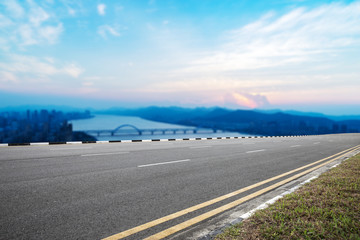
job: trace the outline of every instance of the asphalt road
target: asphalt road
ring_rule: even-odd
[[[189,141],[125,143],[89,144],[7,147],[0,147],[0,177],[1,231],[0,239],[101,239],[198,204],[332,155],[360,144],[360,134],[341,134],[335,135],[292,137],[260,138]],[[246,192],[237,196],[130,236],[126,239],[141,239],[250,193]]]

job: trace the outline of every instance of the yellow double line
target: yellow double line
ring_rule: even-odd
[[[118,240],[163,223],[203,208],[229,198],[244,192],[278,179],[314,165],[320,164],[316,166],[295,175],[256,192],[234,201],[215,209],[205,213],[167,229],[149,237],[145,240],[161,239],[180,231],[186,228],[209,218],[232,208],[260,195],[296,179],[309,173],[344,156],[349,153],[360,149],[360,145],[356,146],[312,163],[268,179],[249,186],[230,193],[205,202],[191,207],[166,216],[152,221],[127,230],[102,239],[105,240]],[[325,161],[329,159],[332,160]]]

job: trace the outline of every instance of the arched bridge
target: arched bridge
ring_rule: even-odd
[[[153,135],[158,134],[156,135],[175,134],[195,134],[199,132],[199,131],[204,132],[211,132],[215,133],[219,130],[215,129],[207,129],[194,127],[174,128],[156,128],[140,129],[133,125],[129,124],[123,124],[112,130],[85,130],[84,132],[88,134],[100,136],[106,136],[111,135],[109,136],[126,135]]]
[[[118,132],[120,129],[128,127],[133,129],[137,132],[138,132],[139,135],[142,135],[142,131],[135,126],[130,124],[125,124],[121,125],[113,130],[111,133],[112,137],[114,134],[114,133]]]

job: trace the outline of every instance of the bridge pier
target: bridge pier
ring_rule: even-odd
[[[99,137],[102,136],[109,136],[126,135],[127,133],[131,135],[137,134],[141,136],[141,135],[152,134],[150,135],[160,134],[164,135],[168,133],[169,134],[189,134],[193,133],[195,134],[199,132],[199,129],[195,128],[177,128],[155,129],[139,129],[136,127],[132,125],[128,124],[125,124],[120,126],[113,130],[91,130],[85,131],[86,133],[91,134],[92,134]],[[125,131],[118,131],[125,127],[130,127],[132,131],[127,132]],[[210,129],[216,134],[217,130],[218,129]]]

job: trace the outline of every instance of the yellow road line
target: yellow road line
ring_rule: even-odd
[[[110,236],[103,239],[104,240],[118,240],[139,232],[155,226],[170,220],[177,218],[186,214],[200,209],[216,203],[234,196],[265,184],[283,177],[288,175],[319,163],[324,161],[328,159],[352,150],[359,146],[356,146],[343,151],[317,161],[299,168],[295,169],[279,175],[246,187],[227,194],[213,199],[197,205],[188,208],[166,216],[135,227],[119,233]]]
[[[156,240],[164,238],[175,233],[195,224],[214,216],[239,205],[244,202],[263,194],[278,187],[296,179],[309,173],[346,155],[347,153],[344,154],[326,162],[300,173],[279,182],[242,198],[203,214],[198,216],[179,224],[144,239],[145,240]]]

